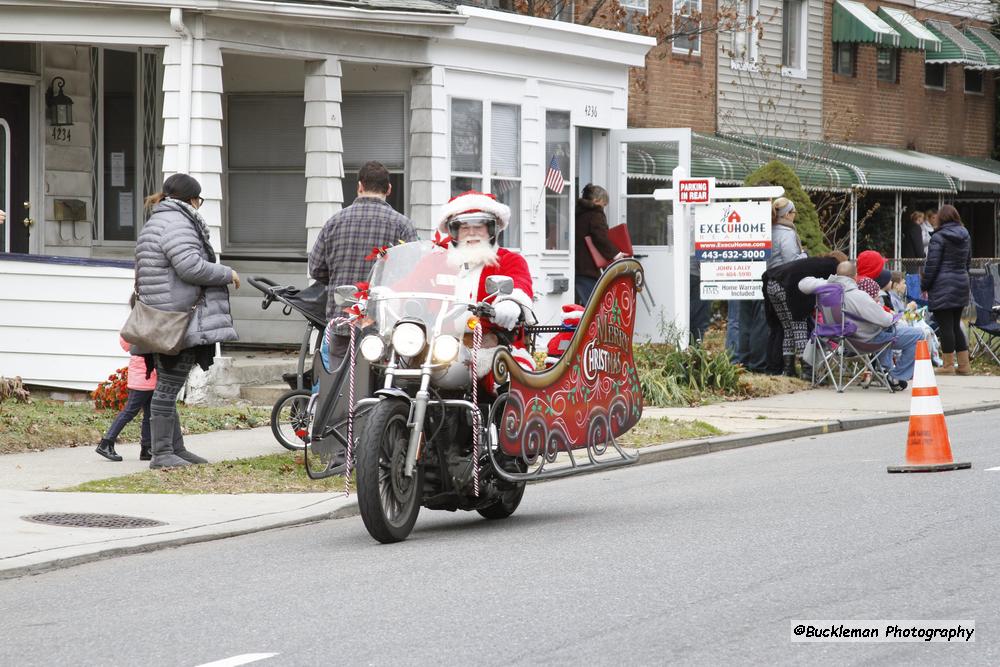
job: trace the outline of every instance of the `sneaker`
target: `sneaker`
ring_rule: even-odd
[[[898,391],[902,391],[906,389],[908,385],[905,380],[897,380],[892,378],[888,378],[889,386],[894,392]]]

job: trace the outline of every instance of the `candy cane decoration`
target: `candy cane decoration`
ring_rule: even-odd
[[[471,364],[472,381],[473,425],[473,497],[479,497],[479,456],[480,434],[480,422],[481,416],[478,404],[478,354],[482,341],[482,322],[477,318],[473,332],[473,340]]]
[[[335,327],[345,325],[349,327],[350,340],[349,359],[349,401],[347,425],[347,440],[345,482],[345,495],[350,497],[351,489],[351,474],[353,467],[353,453],[354,449],[353,424],[355,413],[356,354],[356,326],[357,316],[338,318],[330,320],[324,333],[324,338],[327,349],[328,359],[330,353],[332,341],[332,332]]]

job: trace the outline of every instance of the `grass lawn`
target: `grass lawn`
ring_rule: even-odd
[[[125,476],[93,481],[62,490],[69,491],[120,493],[197,494],[292,493],[329,492],[344,490],[344,479],[339,476],[318,480],[309,479],[302,464],[302,454],[298,452],[283,452],[265,456],[161,470],[150,470]]]
[[[677,441],[721,435],[725,432],[708,423],[698,420],[678,420],[667,418],[648,418],[642,420],[628,432],[617,440],[622,444],[630,447],[639,448]]]
[[[4,454],[80,445],[96,445],[117,413],[111,410],[95,410],[90,403],[65,403],[49,400],[33,400],[29,403],[18,403],[9,400],[0,402],[0,454]],[[263,407],[202,407],[178,405],[184,433],[189,434],[264,426],[269,423],[271,409]],[[119,442],[138,442],[140,438],[141,412],[124,430],[119,437]]]
[[[150,470],[124,476],[93,481],[61,490],[71,492],[191,494],[208,493],[219,494],[336,492],[344,490],[344,479],[339,476],[318,480],[309,479],[302,464],[302,454],[298,452],[285,452],[265,456],[164,470]],[[621,439],[623,445],[639,448],[673,441],[720,435],[722,431],[704,422],[664,419],[643,419]]]

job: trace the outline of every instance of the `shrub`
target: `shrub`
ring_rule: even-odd
[[[682,350],[677,345],[669,343],[647,343],[634,345],[633,354],[645,404],[656,407],[664,407],[697,404],[714,395],[735,396],[744,392],[741,380],[744,371],[742,367],[733,363],[725,350],[711,351],[698,344],[693,344]]]
[[[95,409],[109,409],[118,411],[124,407],[128,397],[127,378],[128,367],[122,367],[109,376],[107,381],[101,383],[91,394],[95,404]]]
[[[24,388],[20,376],[11,378],[0,377],[0,403],[12,397],[16,403],[26,403],[30,401],[30,392]]]
[[[795,204],[796,212],[796,228],[803,246],[810,256],[814,256],[829,252],[829,248],[825,245],[817,211],[809,196],[804,190],[798,177],[790,167],[778,160],[772,160],[747,176],[745,183],[749,186],[755,186],[764,183],[785,187],[785,196]]]

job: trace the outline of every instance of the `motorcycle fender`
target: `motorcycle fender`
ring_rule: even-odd
[[[412,397],[401,389],[395,388],[382,388],[374,392],[374,395],[380,398],[395,398],[402,399],[409,403],[412,401]]]

